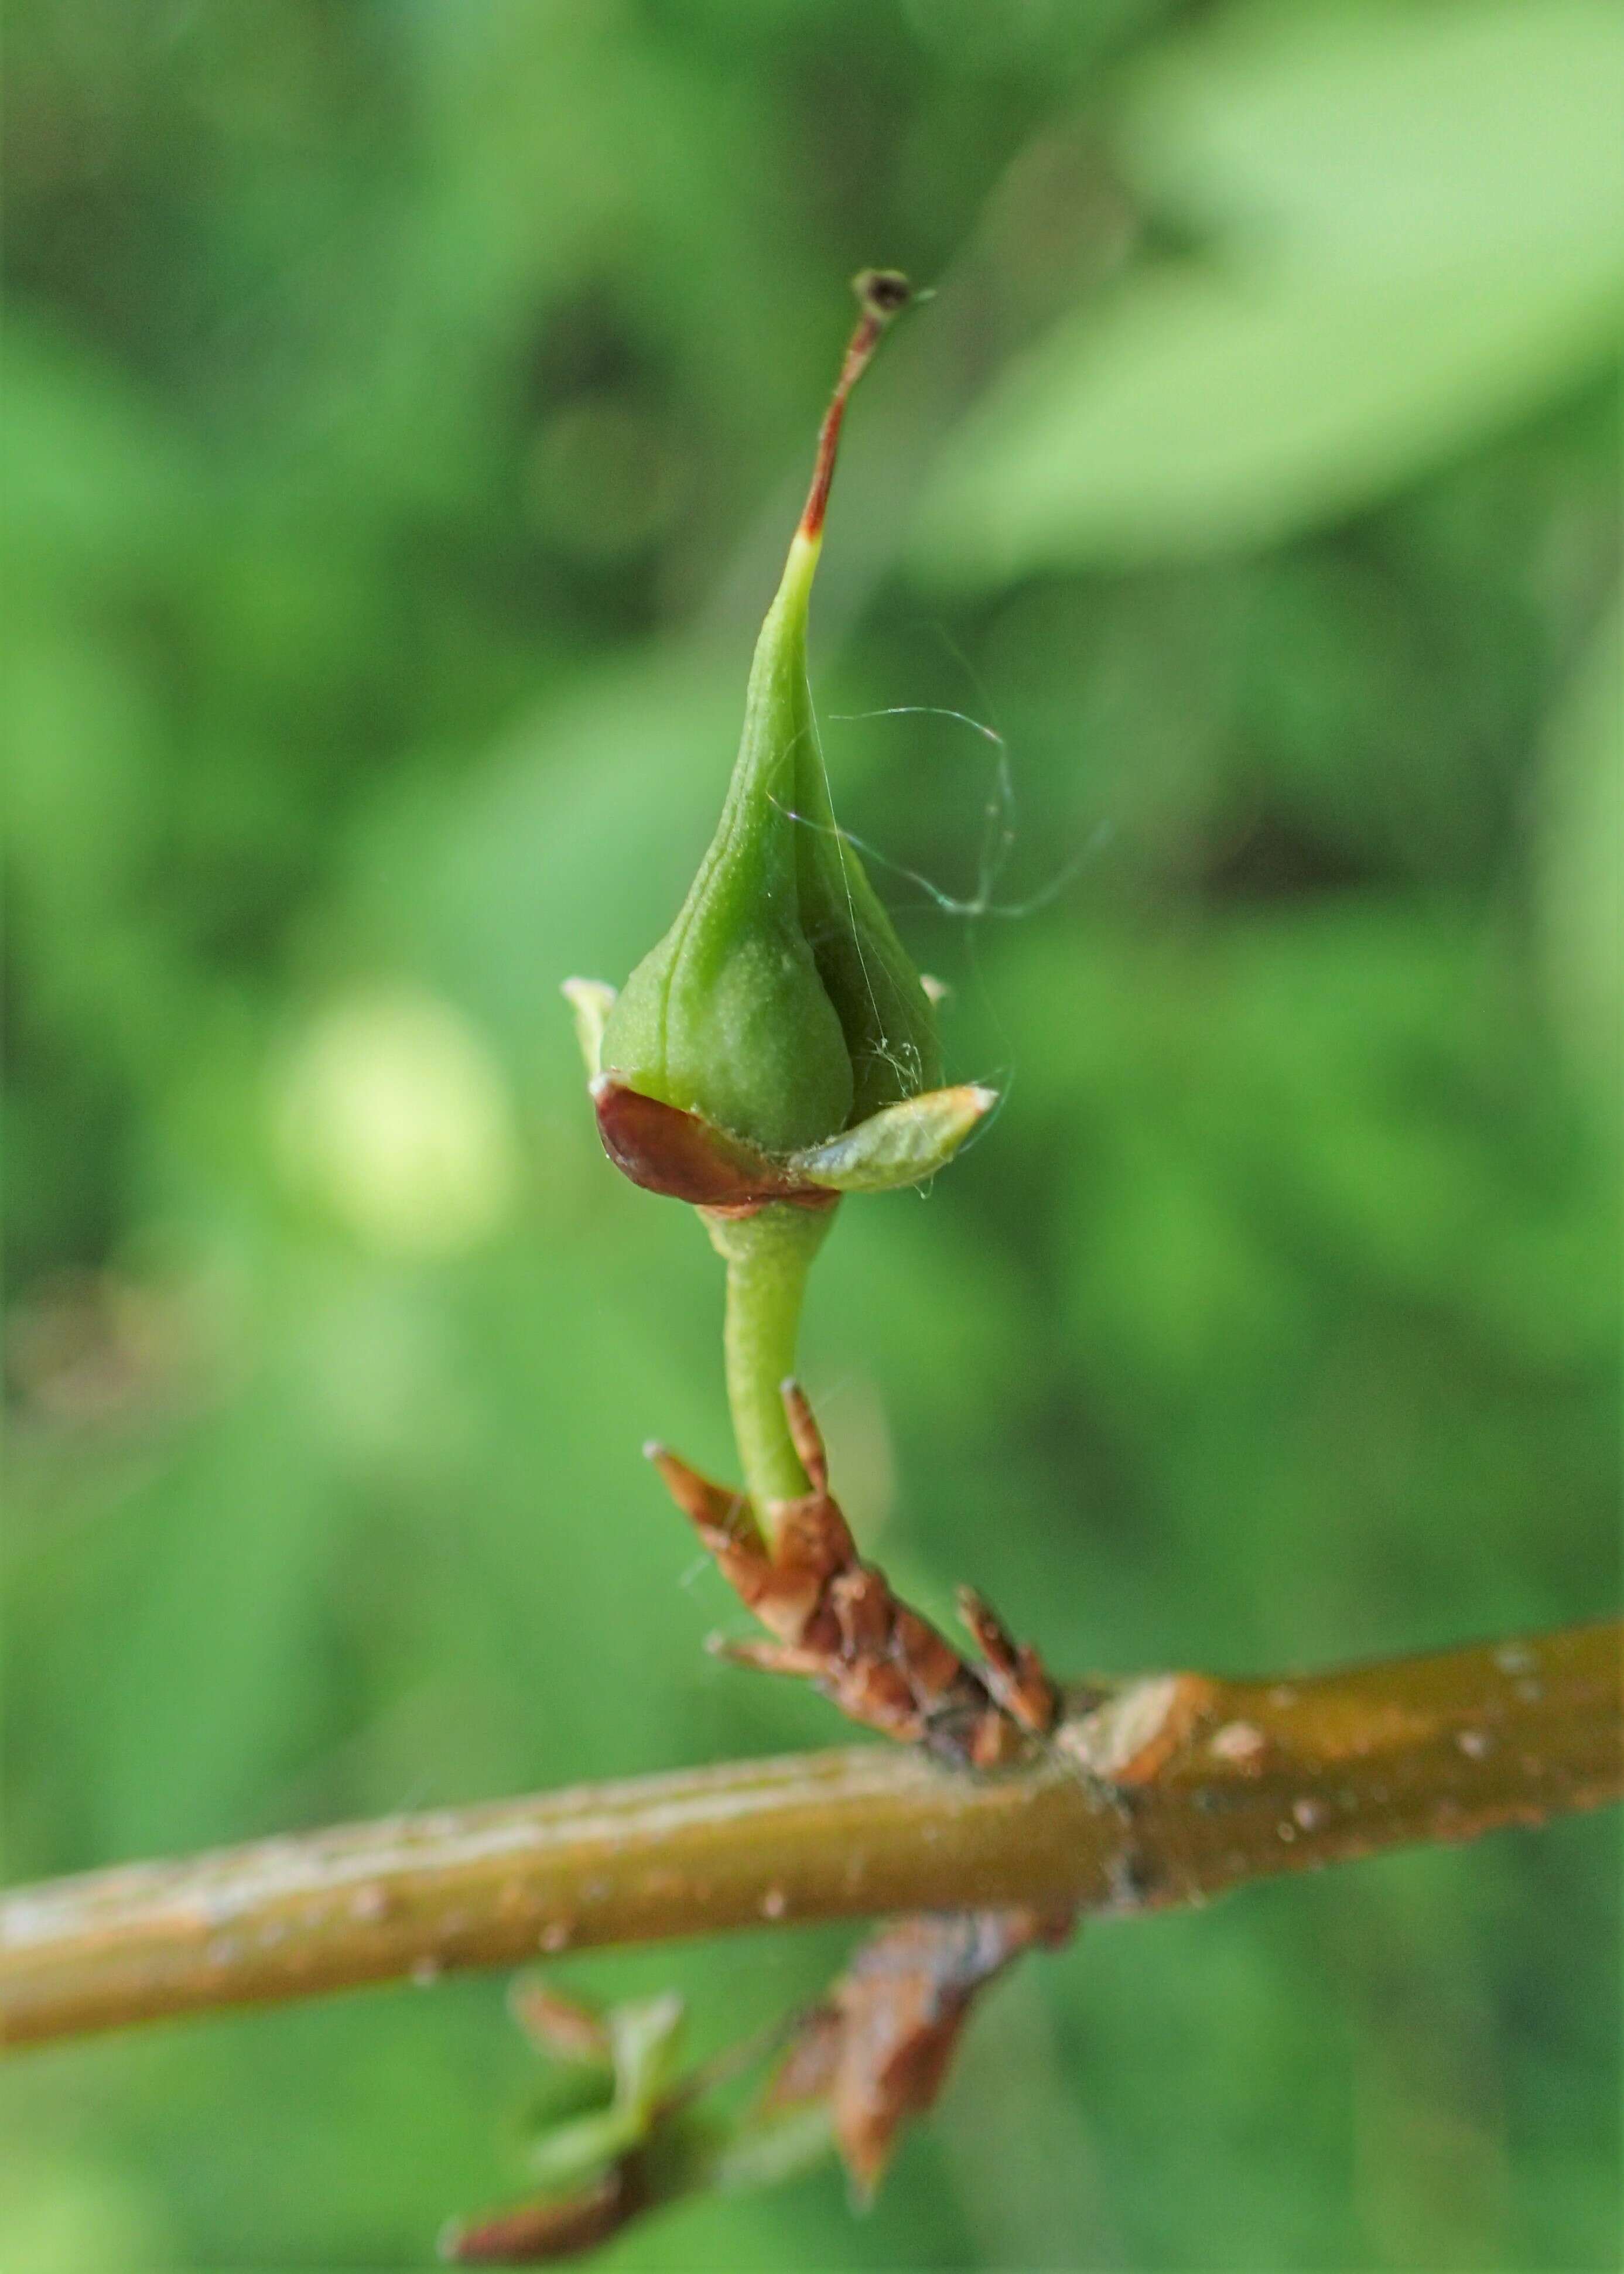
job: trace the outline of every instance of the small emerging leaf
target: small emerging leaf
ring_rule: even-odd
[[[613,2007],[606,2016],[614,2071],[613,2097],[607,2107],[545,2132],[533,2146],[530,2159],[535,2176],[560,2190],[583,2184],[645,2143],[655,2123],[663,2097],[673,2076],[684,2014],[682,2000],[672,1993],[653,1999]]]
[[[829,1141],[793,1156],[789,1165],[797,1178],[837,1192],[882,1192],[921,1182],[947,1164],[979,1121],[996,1101],[996,1092],[977,1085],[961,1085],[927,1092],[890,1106]]]
[[[685,2017],[684,2001],[672,1992],[650,1999],[613,2007],[608,2016],[615,2073],[615,2093],[635,2113],[641,2129],[646,2131],[675,2076]]]

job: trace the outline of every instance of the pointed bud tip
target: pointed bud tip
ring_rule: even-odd
[[[658,1464],[666,1457],[668,1449],[661,1441],[650,1439],[644,1442],[641,1449],[643,1457],[651,1463]]]
[[[886,269],[863,269],[853,279],[853,290],[865,312],[882,322],[888,322],[915,297],[909,279],[899,271]]]

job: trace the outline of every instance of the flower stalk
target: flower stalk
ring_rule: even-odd
[[[786,1417],[782,1385],[793,1374],[800,1321],[811,1266],[832,1223],[834,1209],[774,1203],[746,1216],[706,1215],[706,1231],[726,1268],[724,1351],[727,1396],[745,1487],[770,1537],[774,1530],[773,1509],[806,1495],[809,1483]]]

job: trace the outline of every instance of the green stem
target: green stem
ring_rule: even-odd
[[[727,1266],[725,1353],[728,1397],[743,1480],[764,1531],[771,1532],[771,1503],[803,1496],[810,1486],[789,1434],[781,1395],[782,1383],[794,1373],[797,1338],[808,1270],[832,1221],[833,1209],[774,1203],[744,1217],[705,1216],[710,1238]]]

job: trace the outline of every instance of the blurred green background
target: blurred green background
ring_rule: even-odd
[[[673,910],[719,804],[756,624],[774,583],[863,262],[898,263],[939,293],[895,338],[854,410],[815,617],[815,669],[837,800],[919,960],[950,983],[949,1065],[1007,1092],[996,1127],[930,1195],[849,1203],[815,1279],[805,1362],[861,1536],[931,1607],[971,1577],[1064,1668],[1308,1666],[1600,1614],[1616,1602],[1619,755],[1616,429],[1624,22],[1601,0],[1297,8],[1088,0],[18,0],[7,56],[11,745],[6,1870],[12,1879],[535,1786],[840,1738],[819,1701],[707,1661],[702,1631],[741,1624],[636,1455],[650,1433],[726,1474],[717,1262],[688,1212],[626,1186],[599,1156],[558,981],[623,975]],[[1620,2200],[1618,1835],[1600,1818],[1244,1894],[1211,1912],[1094,1928],[989,2002],[946,2102],[861,2223],[831,2174],[635,2233],[613,2262],[652,2268],[1586,2269],[1615,2264]],[[40,2053],[0,2077],[0,2243],[19,2270],[420,2265],[443,2217],[516,2192],[530,2070],[483,1978]],[[849,1939],[820,1933],[568,1966],[577,1987],[680,1983],[706,2045],[810,1992]]]

